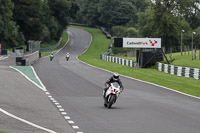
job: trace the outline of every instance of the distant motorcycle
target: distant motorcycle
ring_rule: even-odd
[[[50,59],[51,62],[53,60],[54,56],[52,53],[49,57]]]
[[[68,53],[66,56],[66,61],[68,61],[70,56]]]
[[[111,107],[116,101],[120,94],[121,90],[120,89],[120,85],[116,82],[114,82],[110,84],[111,85],[107,87],[109,87],[106,92],[106,94],[103,90],[104,105],[106,107],[110,109]]]

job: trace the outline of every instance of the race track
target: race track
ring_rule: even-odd
[[[89,66],[77,60],[76,57],[82,53],[88,48],[91,38],[90,34],[85,31],[73,28],[68,28],[68,32],[70,37],[70,40],[66,47],[56,54],[54,59],[51,63],[48,58],[43,58],[33,65],[39,77],[53,97],[56,99],[71,118],[79,127],[84,133],[200,133],[200,100],[177,93],[166,89],[145,83],[121,76],[122,81],[125,89],[115,105],[110,109],[105,108],[103,105],[102,91],[104,86],[104,82],[112,75],[112,73]],[[71,55],[69,62],[65,61],[65,55],[68,51]]]

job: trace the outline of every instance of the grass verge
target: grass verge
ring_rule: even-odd
[[[82,27],[72,26],[71,27],[82,29],[87,31],[92,34],[92,39],[93,39],[90,46],[86,52],[82,55],[78,57],[80,60],[92,65],[115,72],[117,72],[124,75],[153,83],[163,86],[182,92],[199,97],[200,97],[200,87],[199,85],[200,81],[192,78],[179,77],[175,75],[172,75],[161,72],[154,68],[144,69],[135,69],[125,66],[120,65],[115,63],[109,62],[104,61],[100,59],[100,56],[101,52],[105,52],[108,51],[108,46],[110,45],[111,41],[111,40],[106,39],[106,38],[101,32],[99,29]]]
[[[198,56],[196,60],[192,60],[192,57],[191,52],[190,50],[190,54],[189,56],[187,52],[186,56],[183,52],[183,54],[181,57],[181,53],[174,53],[172,54],[172,58],[175,59],[174,61],[170,63],[170,64],[178,66],[181,66],[195,68],[200,68],[200,61]],[[199,55],[199,53],[197,50],[197,55]],[[167,55],[168,59],[170,59],[169,56],[168,57]]]

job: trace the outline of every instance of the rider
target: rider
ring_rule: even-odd
[[[50,61],[52,61],[54,57],[54,56],[53,52],[52,52],[49,57],[50,57]]]
[[[118,73],[114,73],[113,76],[108,79],[105,84],[106,86],[106,88],[104,90],[104,94],[105,94],[109,87],[111,83],[116,82],[120,85],[121,92],[122,92],[124,88],[120,79],[119,78],[119,74]]]
[[[67,61],[69,59],[70,55],[67,51],[66,57]]]
[[[70,55],[67,51],[66,57],[69,57]]]

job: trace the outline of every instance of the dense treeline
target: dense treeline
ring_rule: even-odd
[[[39,40],[44,42],[48,42],[53,39],[59,39],[63,31],[69,23],[70,19],[74,19],[79,8],[75,0],[0,0],[0,42],[3,46],[5,48],[23,45],[29,40]]]
[[[191,45],[191,40],[192,32],[196,31],[196,35],[194,35],[194,44],[200,46],[200,11],[200,7],[199,0],[91,0],[77,0],[80,5],[80,10],[77,19],[73,20],[75,22],[88,24],[93,26],[97,25],[106,27],[114,36],[141,37],[157,37],[162,38],[162,46],[168,46],[166,47],[175,46],[180,46],[181,40],[181,31],[184,30],[183,37],[183,45]]]
[[[182,33],[183,45],[191,45],[192,31],[197,33],[193,35],[194,41],[194,45],[200,46],[200,5],[199,0],[0,0],[0,43],[5,47],[10,47],[24,45],[29,40],[40,40],[43,42],[48,42],[53,39],[58,40],[62,32],[71,21],[94,26],[101,26],[106,27],[109,32],[114,36],[121,37],[157,37],[162,38],[162,46],[180,46]],[[182,29],[186,32],[181,33]]]

